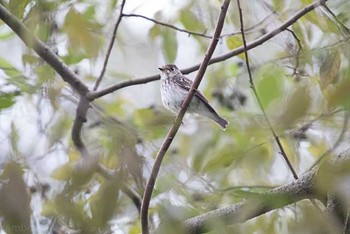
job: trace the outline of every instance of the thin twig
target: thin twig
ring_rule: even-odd
[[[152,22],[159,25],[173,29],[180,32],[186,33],[190,35],[197,36],[210,39],[213,37],[204,33],[201,33],[180,28],[171,24],[165,23],[142,15],[136,14],[123,14],[123,16],[128,17],[133,17],[142,18]],[[273,13],[269,15],[264,18],[258,23],[254,25],[253,25],[246,29],[246,34],[255,32],[257,30],[253,30],[256,28],[261,25],[268,19],[273,15],[276,13],[274,11]],[[235,32],[229,33],[226,34],[223,34],[219,37],[220,39],[226,37],[237,35],[239,35],[242,33],[239,31]]]
[[[297,42],[298,44],[298,48],[296,56],[296,63],[294,68],[293,69],[293,76],[297,74],[297,72],[299,65],[299,56],[302,49],[302,45],[300,40],[293,30],[287,29],[285,30],[289,32],[290,32],[294,38]]]
[[[330,9],[325,3],[322,6],[325,11],[329,13],[333,18],[336,22],[338,27],[340,30],[340,31],[344,32],[345,30],[345,34],[348,35],[350,34],[350,32],[349,28],[344,25],[338,18]],[[340,28],[339,26],[340,24]]]
[[[152,169],[151,174],[147,182],[142,202],[141,211],[141,216],[142,234],[149,234],[148,219],[148,210],[151,197],[156,179],[163,159],[173,140],[181,124],[182,120],[194,94],[200,83],[204,75],[209,62],[211,57],[214,52],[218,42],[218,39],[221,33],[226,15],[227,10],[231,0],[225,0],[221,7],[221,11],[216,24],[214,35],[205,55],[193,84],[186,98],[183,103],[181,108],[175,120],[174,124],[168,133],[166,138],[163,143],[158,152]]]
[[[121,6],[120,13],[115,25],[113,32],[112,37],[109,44],[105,58],[101,72],[99,77],[96,81],[95,85],[93,89],[94,91],[97,90],[98,87],[104,76],[108,62],[114,43],[116,37],[117,31],[121,22],[123,15],[124,17],[123,11],[125,4],[126,0],[123,0],[121,4]]]
[[[207,35],[203,33],[194,32],[194,31],[187,30],[177,27],[173,25],[162,22],[159,21],[142,15],[136,14],[123,14],[123,16],[128,17],[136,17],[145,19],[154,23],[160,25],[170,28],[171,28],[177,31],[187,33],[190,35],[201,36],[199,37],[210,38],[208,39],[213,38],[209,35]]]
[[[308,5],[296,13],[284,23],[275,29],[267,33],[255,40],[246,45],[246,50],[250,50],[256,47],[261,45],[267,41],[280,33],[284,31],[302,17],[308,13],[326,2],[328,0],[318,0]],[[160,78],[159,74],[154,75],[142,78],[125,81],[115,84],[98,91],[94,91],[87,94],[89,100],[93,100],[100,97],[113,92],[119,89],[134,85],[143,84],[161,79]],[[242,46],[225,54],[213,58],[209,61],[209,65],[220,62],[240,54],[244,52],[245,48]],[[181,70],[182,74],[187,74],[195,71],[199,69],[200,63],[191,67],[186,68]]]
[[[249,61],[248,53],[247,49],[244,50],[244,51],[247,69],[249,78],[250,86],[257,100],[259,106],[261,110],[271,132],[280,150],[280,152],[287,164],[292,173],[294,178],[298,180],[298,176],[291,163],[288,157],[287,156],[278,136],[277,135],[265,111],[259,96],[255,87],[253,78],[251,72]],[[244,29],[243,16],[240,0],[237,0],[237,4],[238,6],[240,23],[241,27],[242,37],[244,48],[248,48],[247,47],[247,45],[245,37]]]
[[[347,130],[348,123],[349,117],[349,112],[346,111],[345,110],[343,123],[342,130],[339,135],[337,139],[331,148],[330,148],[319,157],[318,160],[316,160],[310,168],[311,169],[313,168],[322,162],[324,158],[336,149],[340,144],[341,143],[344,136]]]

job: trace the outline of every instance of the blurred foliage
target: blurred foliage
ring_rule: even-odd
[[[0,47],[2,51],[0,59],[0,149],[2,156],[0,176],[0,212],[2,229],[8,233],[18,233],[20,227],[23,232],[48,233],[53,231],[89,233],[140,233],[139,204],[154,157],[176,117],[162,107],[159,100],[159,82],[121,90],[94,101],[91,105],[82,133],[82,137],[88,149],[90,158],[82,158],[70,139],[79,96],[56,73],[51,67],[36,54],[19,42],[17,36],[0,21]],[[183,233],[182,220],[246,199],[262,197],[262,192],[293,180],[282,158],[250,87],[243,55],[209,66],[200,88],[218,112],[231,123],[225,133],[207,118],[193,116],[185,119],[164,160],[152,197],[150,220],[153,226],[160,220],[166,228],[165,233]],[[350,97],[349,32],[345,27],[350,25],[350,4],[343,0],[335,0],[329,6],[337,17],[338,21],[324,9],[312,11],[288,28],[295,33],[283,32],[249,52],[252,74],[260,100],[276,131],[286,152],[298,174],[302,173],[332,147],[343,128],[345,133],[340,142],[344,148],[350,146],[345,140],[348,134],[342,109],[348,110]],[[152,4],[147,2],[139,5],[131,1],[126,1],[125,13],[140,14],[184,30],[180,32],[172,28],[139,19],[135,21],[123,19],[117,33],[115,47],[101,87],[154,71],[163,63],[177,63],[183,69],[201,61],[209,44],[220,9],[221,1],[195,1],[185,0],[162,6],[161,1],[151,7],[152,11],[143,11],[143,5]],[[39,38],[47,44],[81,79],[87,86],[92,87],[100,71],[115,21],[119,14],[121,1],[25,0],[0,1]],[[218,233],[340,233],[338,225],[324,217],[307,200],[272,211],[242,224],[225,226],[221,220],[212,223]],[[277,27],[291,17],[296,10],[314,1],[300,0],[291,5],[289,1],[242,1],[247,31],[246,37],[248,43]],[[317,185],[321,194],[330,191],[334,192],[344,204],[349,204],[346,187],[349,168],[348,163],[332,170],[327,161],[322,167]],[[242,46],[237,10],[234,5],[228,16],[216,53],[220,55]],[[53,183],[40,194],[40,202],[34,198],[38,194],[28,190],[32,183],[39,184],[47,180]],[[40,232],[36,226],[30,226],[32,220],[40,220],[39,214],[50,220],[47,232]],[[98,167],[100,163],[111,174],[103,175]],[[333,151],[326,159],[337,154]],[[155,70],[146,69],[151,64]]]

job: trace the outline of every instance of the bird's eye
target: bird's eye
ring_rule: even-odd
[[[175,68],[173,67],[170,68],[172,69],[170,70],[175,71]]]

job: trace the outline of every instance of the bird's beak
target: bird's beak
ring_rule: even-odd
[[[157,68],[161,71],[164,71],[165,69],[161,67]]]

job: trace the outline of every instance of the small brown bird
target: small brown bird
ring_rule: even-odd
[[[176,65],[168,64],[158,69],[161,71],[161,96],[163,105],[172,112],[177,113],[180,109],[193,83],[192,81],[183,75]],[[207,117],[211,119],[221,126],[224,131],[228,125],[228,121],[220,117],[205,97],[200,91],[196,90],[195,93],[186,112],[199,114]]]

